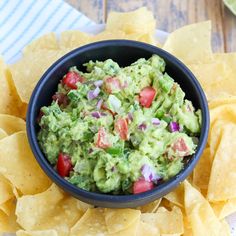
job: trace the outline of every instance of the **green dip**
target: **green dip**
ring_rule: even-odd
[[[60,175],[71,183],[85,190],[114,194],[120,194],[139,193],[149,190],[179,173],[182,169],[188,157],[195,153],[201,126],[201,110],[195,110],[191,102],[185,98],[185,94],[180,87],[165,71],[165,61],[155,54],[147,60],[142,58],[128,66],[123,68],[112,60],[89,62],[85,64],[87,72],[78,71],[76,67],[71,67],[58,86],[57,91],[50,106],[42,107],[39,119],[40,130],[38,134],[38,141],[49,162],[53,165]]]

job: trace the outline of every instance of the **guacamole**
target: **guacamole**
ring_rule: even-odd
[[[201,126],[201,111],[194,108],[190,100],[185,99],[185,94],[180,87],[165,71],[165,60],[154,54],[150,59],[141,58],[127,67],[120,67],[117,63],[110,59],[103,61],[90,61],[85,64],[86,72],[79,71],[76,67],[71,67],[59,84],[57,92],[53,95],[51,105],[42,107],[38,120],[39,127],[38,140],[42,150],[49,161],[60,175],[71,183],[85,190],[113,194],[134,194],[150,190],[179,173],[196,149]]]

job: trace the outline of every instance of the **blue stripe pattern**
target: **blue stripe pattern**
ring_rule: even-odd
[[[22,49],[33,40],[48,32],[54,32],[59,35],[63,31],[78,28],[82,28],[86,26],[94,24],[95,23],[62,0],[42,0],[38,1],[20,0],[2,0],[0,3],[0,14],[3,18],[0,17],[0,42],[1,46],[0,51],[4,58],[7,64],[11,64],[20,58]]]
[[[7,36],[9,36],[11,31],[17,28],[18,26],[24,18],[25,16],[23,12],[22,13],[22,14],[20,18],[18,19],[20,20],[17,20],[16,24],[14,24],[6,33],[5,31],[5,36],[4,34],[0,40],[0,43],[5,40]],[[31,10],[34,5],[34,0],[33,0],[26,10],[27,12]]]
[[[22,1],[18,0],[17,4],[15,6],[12,10],[10,13],[9,11],[9,13],[4,19],[1,23],[0,26],[1,28],[9,19],[10,21],[10,19],[14,14],[18,7],[20,6],[21,2]]]

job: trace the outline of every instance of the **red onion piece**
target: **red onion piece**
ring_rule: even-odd
[[[149,165],[145,164],[141,167],[141,172],[145,180],[150,182],[152,181],[156,181],[162,178],[155,173],[155,172]]]
[[[95,98],[99,95],[100,91],[100,88],[98,87],[96,87],[95,90],[90,90],[87,95],[88,100],[91,100]]]
[[[152,118],[151,121],[153,125],[159,125],[160,124],[160,120],[157,118]]]
[[[101,99],[98,101],[96,106],[98,110],[100,110],[103,102],[103,99]]]
[[[139,125],[138,128],[139,129],[143,131],[145,131],[147,127],[148,126],[144,123],[143,123]]]
[[[130,111],[128,114],[128,119],[131,121],[133,121],[133,115]]]
[[[92,112],[91,115],[95,118],[99,119],[101,116],[100,112],[96,111],[94,112]]]
[[[103,80],[98,80],[94,82],[94,84],[97,88],[98,87],[102,86],[103,82]]]
[[[170,122],[169,127],[170,132],[175,132],[180,131],[180,127],[178,123],[176,122],[172,122],[174,121]]]

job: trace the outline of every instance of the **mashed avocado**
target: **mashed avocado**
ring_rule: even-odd
[[[70,68],[68,73],[62,78],[57,91],[50,106],[41,107],[39,122],[40,130],[38,134],[39,143],[45,155],[61,176],[73,184],[88,191],[99,191],[105,193],[120,194],[137,193],[149,190],[160,183],[169,179],[179,173],[183,167],[186,157],[194,154],[197,145],[196,141],[200,131],[201,123],[201,112],[195,110],[191,102],[185,98],[185,94],[180,87],[165,71],[165,61],[156,54],[147,60],[142,58],[129,66],[122,68],[115,62],[109,59],[103,62],[99,61],[86,63],[86,72],[78,71],[76,67]]]

